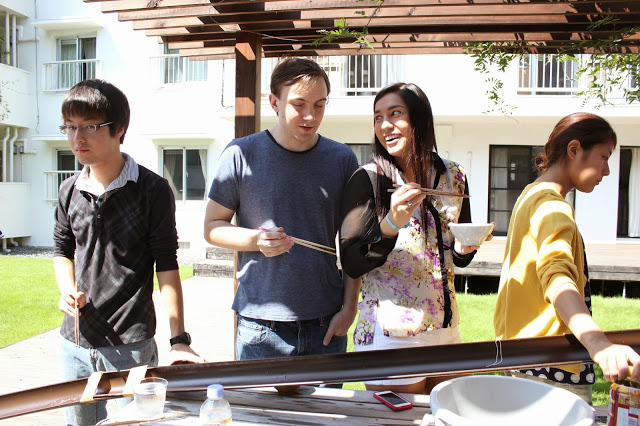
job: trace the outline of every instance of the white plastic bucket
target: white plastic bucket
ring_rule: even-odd
[[[430,402],[432,417],[425,416],[422,424],[427,425],[433,422],[437,426],[505,426],[522,425],[563,426],[574,425],[585,426],[594,424],[593,409],[583,400],[572,392],[539,382],[520,378],[489,375],[479,375],[458,378],[443,382],[434,387],[430,395]]]

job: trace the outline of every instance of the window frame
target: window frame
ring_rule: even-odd
[[[208,193],[207,182],[208,184],[207,167],[207,161],[209,148],[205,146],[181,146],[170,145],[162,147],[162,153],[160,159],[161,176],[168,180],[173,191],[176,203],[180,202],[184,203],[206,201]],[[187,151],[196,151],[200,160],[204,159],[204,164],[199,164],[202,171],[203,187],[203,197],[200,199],[189,198],[189,177],[188,172],[189,166],[187,162]],[[165,153],[169,151],[181,151],[182,165],[181,163],[182,173],[181,179],[182,181],[182,187],[179,189],[175,187],[174,178],[166,175],[170,173],[165,164],[166,158]],[[201,155],[200,151],[205,151]]]

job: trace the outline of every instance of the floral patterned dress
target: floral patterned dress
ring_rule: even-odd
[[[465,266],[472,260],[474,253],[464,256],[453,252],[454,239],[448,225],[459,220],[470,221],[468,199],[459,197],[427,197],[429,214],[423,222],[421,210],[417,209],[407,228],[401,229],[394,240],[381,236],[378,217],[376,226],[355,226],[353,217],[365,218],[370,216],[375,197],[366,201],[362,198],[374,194],[374,179],[383,177],[376,175],[376,166],[370,163],[355,173],[347,187],[343,207],[344,217],[341,238],[341,260],[344,271],[351,276],[368,269],[362,276],[362,300],[359,304],[360,311],[354,335],[354,343],[359,346],[372,343],[377,322],[386,336],[405,337],[446,327],[456,327],[459,322],[459,314],[455,298],[453,265]],[[465,172],[459,164],[438,158],[434,165],[435,189],[464,194],[467,186]],[[389,184],[403,183],[399,173]],[[366,171],[368,178],[368,188],[362,189],[367,183],[362,176]]]

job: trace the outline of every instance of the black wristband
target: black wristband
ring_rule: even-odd
[[[187,331],[183,333],[170,339],[170,345],[172,346],[176,344],[183,344],[190,345],[192,340],[190,335]]]

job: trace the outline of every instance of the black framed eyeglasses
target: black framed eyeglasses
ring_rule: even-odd
[[[101,128],[108,125],[114,122],[106,122],[101,124],[91,124],[80,126],[73,126],[61,125],[59,128],[61,133],[67,135],[72,135],[77,132],[80,134],[92,134],[96,132]]]

